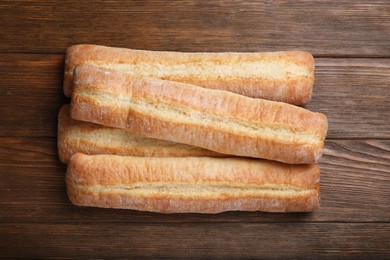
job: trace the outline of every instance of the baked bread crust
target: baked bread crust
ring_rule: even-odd
[[[316,162],[321,156],[327,129],[327,119],[325,115],[284,103],[251,98],[225,91],[207,89],[182,83],[153,79],[135,77],[116,72],[109,71],[90,65],[77,66],[75,73],[75,84],[71,104],[71,115],[73,119],[92,122],[108,126],[127,129],[137,134],[152,138],[161,139],[200,147],[224,154],[261,158],[295,164]]]
[[[86,155],[78,153],[71,157],[68,166],[66,177],[67,190],[70,199],[75,205],[111,208],[118,208],[165,213],[217,213],[225,211],[257,211],[280,212],[306,212],[315,210],[319,207],[320,197],[320,190],[319,181],[320,171],[317,165],[290,165],[263,160],[236,158],[219,158],[197,157],[178,158],[172,157],[137,157],[110,155]]]
[[[113,128],[87,122],[73,120],[70,116],[70,108],[68,104],[61,107],[58,117],[58,152],[60,160],[66,164],[72,155],[76,153],[82,153],[91,155],[96,154],[108,154],[133,156],[176,157],[185,157],[189,156],[200,157],[204,156],[213,157],[227,157],[225,155],[197,147],[178,143],[142,137],[135,134],[129,131],[122,129]]]
[[[304,51],[290,51],[255,53],[239,53],[235,52],[215,53],[194,53],[138,50],[91,45],[75,45],[68,48],[65,61],[64,92],[66,96],[71,96],[73,85],[74,68],[78,65],[89,64],[132,75],[175,81],[196,85],[207,88],[225,90],[255,98],[261,98],[289,103],[301,106],[310,100],[314,81],[314,71],[315,65],[313,56],[309,53]]]

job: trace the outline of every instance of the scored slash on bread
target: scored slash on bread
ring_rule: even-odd
[[[64,105],[60,110],[58,117],[58,152],[60,160],[66,164],[74,153],[95,154],[110,154],[136,156],[147,156],[164,157],[168,156],[173,157],[198,156],[221,157],[227,157],[225,155],[197,147],[193,146],[160,140],[142,137],[124,129],[113,128],[87,122],[75,120],[70,117],[69,105]]]
[[[113,127],[126,129],[143,136],[192,145],[221,153],[242,156],[261,158],[295,164],[316,162],[321,156],[327,129],[327,119],[325,115],[284,103],[251,98],[225,91],[208,89],[182,83],[148,78],[141,78],[107,70],[91,65],[82,65],[75,68],[74,76],[74,86],[71,102],[71,116],[75,119],[92,122]]]
[[[263,160],[238,158],[218,158],[196,157],[181,158],[165,157],[137,157],[110,155],[86,155],[77,153],[70,158],[66,178],[67,189],[70,200],[76,205],[139,210],[166,213],[217,213],[225,211],[257,211],[280,212],[305,212],[312,211],[318,208],[320,202],[319,169],[317,165],[290,165]]]
[[[233,52],[217,53],[194,53],[159,51],[151,51],[116,48],[94,45],[73,45],[67,51],[65,62],[64,87],[65,96],[70,96],[73,88],[74,72],[75,67],[79,65],[88,64],[130,75],[175,81],[191,84],[211,89],[220,89],[255,98],[261,98],[289,103],[301,106],[310,100],[314,81],[314,71],[315,65],[313,56],[309,53],[304,51],[294,51],[242,53]]]

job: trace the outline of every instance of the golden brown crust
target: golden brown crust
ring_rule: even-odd
[[[72,91],[73,85],[74,68],[78,65],[89,64],[98,66],[113,70],[135,75],[181,82],[201,86],[206,88],[226,90],[251,97],[280,101],[298,105],[306,104],[310,99],[314,82],[314,58],[310,53],[302,51],[291,51],[260,53],[236,53],[232,52],[220,53],[192,53],[134,50],[130,49],[116,48],[93,45],[76,45],[70,47],[67,51],[65,65],[64,88],[65,95],[70,96]]]
[[[319,207],[319,168],[315,165],[289,165],[270,161],[238,158],[201,158],[193,157],[181,158],[135,157],[108,155],[91,155],[75,154],[69,161],[66,180],[69,198],[75,205],[115,208],[123,208],[168,213],[192,212],[199,213],[215,213],[232,210],[282,212],[311,211]]]
[[[315,162],[320,158],[327,130],[327,120],[325,115],[318,113],[314,113],[302,108],[283,103],[250,98],[225,91],[211,90],[181,83],[152,79],[140,78],[106,70],[89,65],[84,65],[76,68],[75,73],[75,88],[72,95],[71,112],[73,118],[109,126],[128,129],[140,135],[197,146],[220,153],[274,160],[290,163],[310,163]]]
[[[227,157],[225,155],[197,147],[177,143],[154,139],[142,137],[126,130],[108,127],[96,124],[75,120],[70,117],[70,110],[69,105],[64,105],[60,110],[58,117],[58,151],[60,160],[66,164],[72,155],[76,153],[80,153],[92,155],[95,154],[110,154],[117,155],[140,156],[169,157],[205,156],[212,157]]]

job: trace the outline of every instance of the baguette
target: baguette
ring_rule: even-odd
[[[182,82],[208,88],[225,90],[255,98],[261,98],[289,103],[301,106],[310,100],[314,81],[314,58],[310,53],[302,51],[290,51],[259,53],[236,53],[232,52],[220,53],[191,53],[137,50],[90,45],[76,45],[68,48],[65,62],[64,91],[67,96],[71,95],[73,83],[74,69],[77,65],[90,64],[132,75]]]
[[[316,162],[321,156],[327,129],[327,119],[325,115],[311,112],[302,108],[284,103],[251,98],[225,91],[206,89],[182,83],[153,79],[135,77],[116,72],[111,72],[89,65],[85,65],[75,68],[75,86],[71,101],[71,114],[74,119],[92,122],[108,126],[127,129],[137,134],[149,137],[193,145],[224,154],[261,158],[296,164]]]
[[[68,166],[66,177],[67,192],[72,203],[82,206],[90,206],[108,208],[117,208],[166,213],[216,213],[228,211],[303,212],[313,211],[319,207],[320,197],[319,175],[320,171],[317,165],[289,165],[270,161],[238,158],[219,158],[197,157],[178,158],[172,157],[137,157],[110,155],[86,155],[78,153],[71,157]]]
[[[110,154],[136,156],[175,157],[199,156],[218,157],[223,157],[227,156],[218,153],[197,147],[166,141],[141,137],[129,131],[104,126],[91,123],[74,120],[70,117],[69,105],[64,105],[60,110],[58,117],[58,151],[60,160],[66,164],[72,155],[76,153],[93,154]]]

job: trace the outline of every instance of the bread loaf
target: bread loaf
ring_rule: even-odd
[[[70,96],[73,88],[74,69],[77,65],[88,64],[131,75],[175,81],[197,85],[205,88],[225,90],[251,97],[285,102],[297,105],[305,104],[310,100],[314,79],[314,59],[310,53],[302,51],[290,51],[259,53],[238,53],[234,52],[220,53],[195,53],[152,51],[137,50],[90,45],[75,45],[68,49],[65,62],[64,89],[65,95]]]
[[[178,158],[170,157],[134,157],[111,155],[85,155],[77,153],[71,157],[66,174],[66,182],[69,198],[75,205],[111,208],[118,208],[167,213],[217,213],[225,211],[256,211],[279,212],[303,212],[312,211],[318,208],[320,200],[319,169],[317,165],[289,165],[270,161],[238,158],[219,158],[197,157]]]
[[[325,115],[284,103],[251,98],[225,91],[207,89],[182,83],[153,79],[135,77],[116,72],[109,71],[90,65],[84,65],[76,68],[75,73],[75,84],[71,102],[71,114],[74,119],[92,122],[108,126],[126,129],[143,136],[192,145],[225,154],[261,158],[295,164],[316,162],[321,156],[327,129],[327,119]]]
[[[114,154],[121,155],[166,157],[164,156],[177,157],[196,156],[223,157],[227,156],[220,154],[197,147],[166,141],[142,137],[124,129],[113,128],[91,123],[75,120],[70,117],[69,105],[64,105],[60,110],[58,117],[58,151],[60,160],[66,164],[72,155],[76,153],[93,154]]]

